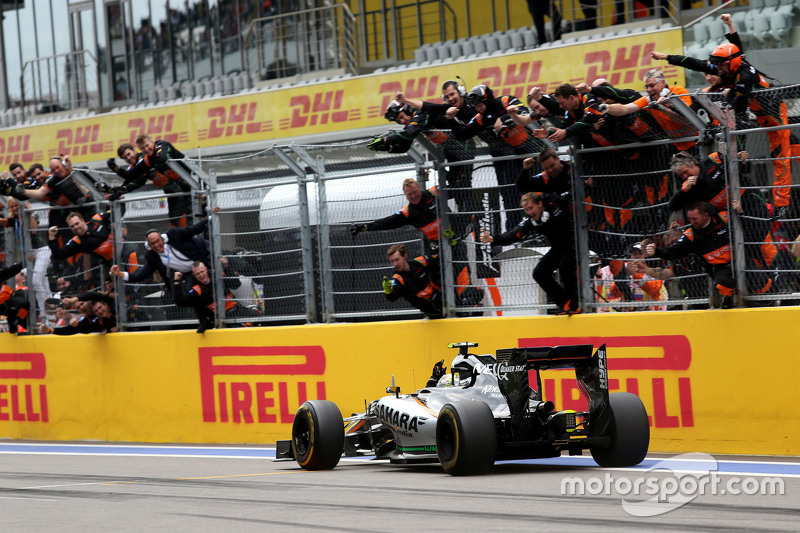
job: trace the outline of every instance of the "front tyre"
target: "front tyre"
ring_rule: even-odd
[[[302,404],[296,413],[292,429],[292,447],[295,459],[302,468],[310,470],[329,470],[334,468],[338,463],[342,455],[344,447],[344,426],[341,412],[334,402],[323,400],[310,400]]]
[[[436,429],[436,444],[439,460],[445,472],[453,476],[486,474],[495,462],[497,442],[495,423],[491,409],[485,403],[477,401],[459,401],[444,405],[439,414]]]
[[[640,398],[634,394],[625,392],[609,393],[609,400],[611,415],[608,431],[610,442],[607,448],[591,448],[591,455],[599,466],[606,467],[628,467],[637,465],[643,461],[649,448],[650,429],[646,410]]]

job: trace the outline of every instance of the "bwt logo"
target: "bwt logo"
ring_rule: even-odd
[[[0,353],[0,421],[29,422],[49,422],[46,384],[42,383],[19,383],[18,380],[44,380],[46,373],[46,364],[44,354],[40,353]],[[2,380],[14,380],[15,384],[5,384]]]
[[[612,376],[608,380],[608,390],[612,392],[622,390],[636,394],[641,397],[649,414],[650,425],[657,428],[694,427],[690,376],[675,376],[677,372],[689,370],[691,362],[691,347],[688,337],[681,335],[664,335],[660,336],[579,337],[519,338],[519,347],[534,347],[582,344],[607,345],[608,354],[620,349],[639,349],[644,352],[660,351],[659,356],[617,357],[606,359],[607,367]],[[545,397],[565,409],[586,410],[587,404],[579,389],[573,373],[570,369],[571,376],[558,380],[550,378],[542,379]],[[655,371],[659,373],[654,377],[636,377],[614,378],[614,371]],[[677,409],[670,412],[669,405],[677,405]],[[567,372],[554,369],[554,372]]]
[[[203,422],[264,423],[292,423],[297,408],[308,399],[309,388],[316,389],[316,399],[326,399],[324,376],[326,363],[324,349],[320,346],[278,346],[274,347],[215,347],[199,349],[199,363]],[[242,380],[247,376],[261,378],[254,382]]]

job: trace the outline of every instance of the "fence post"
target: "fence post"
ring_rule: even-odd
[[[319,220],[317,230],[317,246],[319,257],[321,311],[321,318],[323,322],[329,323],[334,321],[335,309],[333,294],[332,266],[330,232],[326,191],[326,183],[324,159],[321,155],[316,157],[317,168],[314,181],[317,185],[317,200]]]
[[[111,202],[111,217],[112,227],[115,228],[114,234],[113,264],[121,266],[123,262],[122,251],[124,244],[122,226],[123,224],[120,205],[120,201]],[[126,311],[128,307],[127,300],[127,288],[123,279],[113,275],[116,295],[115,302],[115,311],[117,318],[117,327],[118,331],[124,331],[127,324],[127,315]]]
[[[580,308],[585,312],[587,308],[587,304],[594,301],[594,290],[590,267],[590,251],[588,241],[588,219],[586,211],[583,207],[586,195],[581,156],[570,146],[570,153],[572,157],[572,197],[574,229],[579,287]]]
[[[226,301],[226,288],[223,280],[224,274],[224,268],[222,262],[223,254],[221,242],[220,229],[221,225],[220,216],[214,213],[214,209],[219,203],[217,199],[217,186],[212,186],[207,192],[207,205],[209,221],[208,228],[212,267],[216,309],[216,317],[217,325],[223,324],[226,317],[225,299]],[[211,183],[216,184],[216,177],[213,171],[210,173]],[[200,191],[195,191],[191,194],[194,196],[200,195]]]

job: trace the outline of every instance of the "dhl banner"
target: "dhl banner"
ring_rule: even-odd
[[[336,402],[345,416],[365,410],[365,403],[384,396],[393,376],[402,393],[424,387],[434,363],[444,358],[447,366],[457,352],[445,348],[449,342],[478,341],[477,353],[492,353],[499,348],[586,343],[607,345],[609,390],[634,392],[642,398],[650,417],[652,451],[800,455],[800,422],[796,410],[796,382],[800,369],[791,327],[800,320],[800,308],[771,309],[648,313],[618,313],[602,315],[473,318],[357,324],[340,324],[213,330],[199,336],[193,331],[120,333],[66,337],[38,336],[0,338],[0,438],[47,440],[85,440],[196,443],[270,443],[289,437],[296,408],[307,399],[327,399]],[[586,409],[572,370],[551,370],[542,372],[544,395],[562,409]]]
[[[584,44],[511,54],[441,66],[431,66],[282,89],[274,89],[238,96],[104,114],[84,119],[0,130],[0,167],[19,161],[26,167],[35,162],[45,163],[52,155],[69,154],[75,162],[97,161],[115,155],[116,147],[123,143],[133,143],[137,135],[144,132],[173,143],[182,150],[349,130],[384,124],[383,113],[397,91],[403,91],[408,97],[440,101],[441,85],[459,75],[469,88],[480,83],[488,84],[498,96],[512,93],[524,101],[529,88],[537,85],[550,92],[561,83],[591,82],[598,77],[605,77],[616,86],[643,90],[642,76],[649,68],[662,67],[670,83],[683,83],[683,69],[650,59],[650,51],[657,50],[667,53],[682,53],[682,37],[679,29],[610,40],[597,40]]]

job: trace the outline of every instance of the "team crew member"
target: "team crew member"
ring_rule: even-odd
[[[574,137],[578,139],[579,143],[587,147],[608,146],[614,144],[597,131],[595,124],[602,119],[603,115],[599,108],[600,102],[591,94],[579,94],[575,87],[569,84],[562,84],[555,89],[554,96],[562,112],[562,126],[551,130],[541,129],[534,130],[533,135],[539,139],[547,139],[553,143],[557,143],[565,139]]]
[[[40,239],[38,234],[39,224],[36,216],[31,214],[29,220],[30,237],[34,260],[32,282],[36,296],[39,312],[44,314],[45,308],[45,302],[50,292],[50,287],[47,274],[51,253],[50,248]],[[17,257],[22,257],[24,240],[23,235],[23,224],[20,216],[20,202],[14,197],[8,199],[7,206],[10,213],[9,217],[5,219],[0,218],[0,226],[8,227],[13,229],[17,245]],[[25,207],[30,208],[31,204],[26,202]]]
[[[90,253],[98,257],[109,266],[113,260],[113,235],[111,231],[110,213],[96,214],[88,224],[80,213],[74,212],[67,216],[67,224],[75,236],[62,247],[60,248],[57,240],[59,229],[55,226],[50,227],[48,231],[48,243],[53,259],[64,259],[75,256],[81,253]]]
[[[31,199],[50,203],[53,207],[81,206],[90,199],[88,192],[83,186],[71,179],[72,166],[69,156],[62,157],[52,157],[49,162],[50,176],[39,189],[27,189],[24,184],[17,184],[14,196],[21,200]],[[49,226],[65,227],[68,211],[63,209],[54,209],[49,212]],[[91,214],[83,212],[85,217]]]
[[[730,87],[725,98],[738,116],[742,117],[748,109],[752,111],[760,127],[771,127],[788,124],[788,110],[785,102],[776,103],[772,95],[768,97],[752,95],[753,91],[770,87],[765,75],[743,60],[742,45],[737,32],[725,34],[730,42],[717,46],[712,52],[707,61],[680,55],[669,55],[654,51],[650,52],[653,59],[666,60],[671,64],[713,75],[719,76],[722,80],[722,86]],[[773,191],[774,204],[778,209],[781,217],[785,216],[790,201],[791,161],[790,131],[786,129],[767,132],[774,171],[773,184],[776,188]]]
[[[670,211],[678,211],[695,202],[700,201],[708,202],[719,211],[726,211],[728,207],[728,192],[725,167],[725,161],[719,152],[712,153],[700,162],[693,156],[686,152],[681,152],[672,157],[671,168],[681,181],[681,188],[674,194],[669,203]],[[743,151],[738,154],[740,161],[743,165],[747,158],[748,153]]]
[[[92,311],[95,316],[96,327],[98,332],[114,332],[118,331],[117,326],[117,318],[114,309],[114,301],[111,297],[101,295],[96,301],[92,303]]]
[[[438,247],[439,236],[441,229],[441,221],[438,215],[438,187],[433,187],[424,191],[418,182],[412,178],[406,178],[403,183],[403,188],[408,204],[399,211],[391,215],[366,224],[352,224],[349,232],[354,236],[367,231],[379,231],[395,229],[408,225],[412,226],[421,231],[427,240],[428,247],[434,249]],[[451,244],[455,244],[455,235],[450,229],[444,232],[445,239],[452,240]]]
[[[706,202],[697,202],[687,207],[687,218],[691,225],[675,243],[666,248],[659,248],[653,243],[647,245],[646,252],[648,256],[676,261],[693,253],[702,258],[706,264],[706,269],[722,298],[722,308],[728,308],[733,306],[733,297],[736,284],[731,267],[731,252],[730,237],[727,219],[724,213],[716,213],[714,208]]]
[[[45,325],[39,326],[40,333],[45,334],[52,334],[64,336],[78,334],[85,334],[99,332],[99,323],[92,309],[94,304],[101,296],[99,293],[91,291],[85,292],[74,298],[63,298],[64,305],[74,305],[77,310],[81,315],[80,317],[72,317],[67,325],[55,328]]]
[[[427,317],[432,319],[443,318],[440,273],[438,256],[421,256],[409,261],[407,257],[407,253],[404,245],[398,244],[390,247],[387,252],[387,258],[394,268],[395,272],[391,280],[384,277],[383,282],[383,291],[387,299],[392,302],[402,298],[406,300],[413,306],[423,312]]]
[[[143,157],[142,153],[137,153],[133,145],[127,143],[123,143],[117,148],[117,155],[127,163],[127,167],[121,167],[117,165],[115,158],[109,158],[107,161],[108,168],[124,180],[123,186],[127,185],[133,178],[137,177],[134,171],[136,165]]]
[[[515,228],[501,235],[493,236],[485,232],[481,233],[481,241],[500,246],[522,241],[536,232],[546,236],[550,244],[550,249],[539,261],[533,272],[534,279],[556,305],[557,313],[571,315],[581,312],[578,306],[577,267],[573,234],[573,220],[568,207],[568,194],[545,196],[537,192],[529,192],[522,196],[521,205],[528,217]],[[556,269],[559,273],[561,284],[556,281],[553,274]]]
[[[667,107],[669,96],[678,96],[682,102],[688,106],[692,105],[691,97],[685,88],[678,85],[668,86],[664,73],[659,69],[651,69],[645,73],[643,78],[647,95],[627,104],[616,103],[608,105],[606,112],[612,116],[622,116],[641,111],[645,111],[653,117],[668,137],[672,139],[695,136],[699,133],[692,125],[677,113]],[[695,144],[695,140],[676,143],[675,148],[680,151],[690,150]]]
[[[191,186],[182,179],[167,163],[170,159],[182,159],[186,157],[170,143],[164,140],[154,141],[148,134],[141,134],[136,139],[136,144],[142,153],[134,165],[129,169],[124,177],[126,181],[122,186],[111,189],[109,199],[113,200],[144,185],[149,178],[155,187],[163,189],[165,193],[191,193]],[[172,196],[167,198],[170,221],[171,226],[185,227],[192,212],[190,195]]]
[[[681,152],[672,157],[671,168],[683,182],[681,187],[670,200],[669,206],[671,210],[677,211],[697,201],[704,201],[715,207],[718,211],[728,211],[728,189],[725,177],[725,161],[719,153],[714,152],[699,163],[689,153]],[[742,216],[742,225],[745,243],[744,248],[749,261],[757,264],[757,270],[770,267],[779,252],[771,232],[772,216],[764,199],[751,189],[741,189],[738,197],[732,200],[731,204],[735,211]],[[751,287],[754,292],[761,293],[766,292],[773,283],[761,273],[757,274],[750,274]],[[743,151],[738,153],[743,186],[747,186],[747,181],[743,175],[747,169],[746,161],[748,154]]]
[[[174,290],[176,306],[185,307],[192,307],[199,321],[198,334],[214,327],[216,301],[213,290],[213,281],[205,264],[197,260],[192,266],[191,271],[187,273],[174,272]],[[237,276],[225,276],[223,281],[225,289],[225,306],[227,318],[247,318],[261,316],[257,311],[243,307],[234,300],[232,290],[237,288],[242,284]]]
[[[477,135],[486,142],[493,157],[512,155],[534,154],[545,148],[545,144],[534,137],[527,128],[515,122],[510,110],[517,116],[530,116],[530,110],[521,103],[519,99],[511,95],[495,97],[493,91],[488,86],[481,84],[472,88],[466,98],[467,105],[475,109],[476,113],[467,125],[454,127],[454,133],[458,139],[467,139]],[[493,161],[506,212],[517,207],[519,200],[519,193],[513,186],[519,173],[523,168],[521,159],[506,161]]]
[[[157,271],[165,283],[166,290],[171,291],[173,284],[168,281],[173,278],[172,272],[186,273],[191,271],[194,263],[200,261],[207,265],[211,265],[210,247],[207,240],[198,236],[207,230],[208,222],[207,218],[194,225],[184,228],[172,227],[164,234],[160,234],[158,230],[152,229],[147,232],[146,239],[148,249],[144,257],[144,264],[133,272],[125,272],[117,265],[112,265],[110,273],[121,278],[130,283],[140,283],[150,278]],[[220,213],[219,208],[215,208],[214,213]]]
[[[571,193],[572,188],[571,179],[571,167],[569,163],[561,160],[555,150],[548,148],[540,152],[536,159],[528,158],[523,161],[523,169],[518,176],[516,184],[518,189],[523,193],[532,192],[555,193]],[[532,173],[535,160],[543,170],[539,174]]]
[[[25,286],[25,275],[23,267],[23,263],[20,262],[8,268],[0,269],[0,276],[0,312],[7,317],[8,330],[10,333],[21,334],[27,333],[27,317],[29,313],[30,306],[27,294],[27,286]],[[15,287],[13,290],[5,281],[13,277],[15,278]]]

